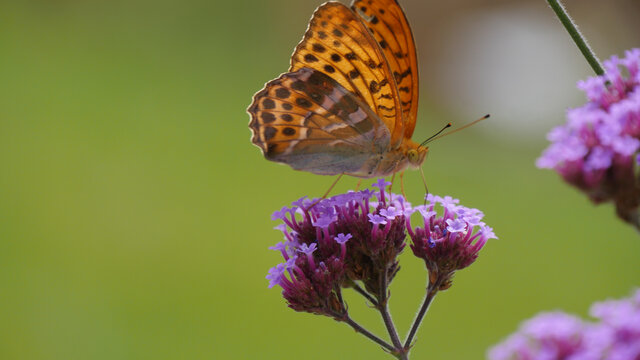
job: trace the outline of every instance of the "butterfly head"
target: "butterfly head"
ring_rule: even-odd
[[[405,155],[410,167],[416,168],[420,167],[426,158],[427,155],[430,148],[414,143],[411,144],[408,144],[407,151],[406,149]]]

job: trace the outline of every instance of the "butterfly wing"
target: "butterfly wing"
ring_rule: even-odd
[[[374,111],[391,132],[391,147],[396,148],[402,141],[404,132],[400,99],[391,70],[380,47],[372,34],[358,16],[346,6],[337,2],[329,2],[320,6],[313,15],[303,39],[296,48],[292,57],[290,72],[303,68],[311,68],[330,76],[348,92],[353,93]]]
[[[397,86],[404,118],[404,137],[410,139],[414,130],[417,116],[418,94],[418,71],[416,49],[411,29],[404,13],[397,0],[354,0],[351,6],[352,10],[357,13],[373,34],[388,62]]]
[[[270,160],[285,163],[296,169],[323,175],[346,174],[368,178],[377,165],[380,155],[389,151],[390,133],[377,115],[361,100],[324,73],[308,68],[302,68],[296,71],[284,74],[266,84],[264,89],[256,94],[248,110],[252,119],[249,125],[253,133],[252,142],[262,149],[264,156]]]

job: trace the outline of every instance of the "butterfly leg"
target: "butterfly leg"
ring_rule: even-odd
[[[400,174],[401,192],[405,199],[407,198],[404,187],[404,183],[403,179],[404,175],[404,171],[400,173]]]
[[[393,186],[393,185],[395,181],[395,177],[396,173],[394,172],[392,176],[391,183],[391,185],[389,187],[389,192],[391,193]]]
[[[318,203],[322,200],[326,198],[330,192],[341,178],[344,174],[340,174],[332,184],[329,188],[320,199],[316,200],[308,209],[310,209],[312,208]]]
[[[329,189],[325,192],[321,199],[325,199],[333,188],[334,188],[337,183],[341,178],[344,174],[340,174],[332,184]]]
[[[355,191],[359,191],[360,185],[361,187],[362,179],[359,179],[359,180],[356,186]]]

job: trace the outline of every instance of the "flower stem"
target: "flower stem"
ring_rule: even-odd
[[[364,328],[356,322],[347,316],[347,317],[341,320],[348,324],[357,332],[362,334],[366,337],[383,347],[385,349],[392,353],[396,353],[396,349],[385,341],[369,331]]]
[[[381,304],[378,308],[383,319],[385,325],[388,331],[395,348],[393,352],[394,356],[401,360],[407,360],[408,356],[407,352],[403,347],[396,330],[387,307],[387,302],[385,301],[383,305]]]
[[[625,222],[631,225],[640,233],[640,211],[638,205],[634,204],[635,203],[628,204],[629,201],[626,202],[617,200],[616,203],[616,212],[619,218]],[[637,198],[637,194],[633,197],[627,197],[630,199]]]
[[[354,281],[350,286],[357,292],[363,296],[368,301],[374,306],[378,307],[378,303],[377,300],[368,293],[357,284]]]
[[[391,318],[391,316],[388,310],[388,301],[389,297],[388,286],[388,267],[385,267],[384,271],[380,275],[380,288],[378,298],[378,303],[377,308],[381,315],[395,349],[392,353],[399,359],[404,360],[408,359],[408,355],[402,346],[401,342],[394,324]]]
[[[559,0],[546,0],[564,26],[575,43],[594,71],[598,75],[603,75],[605,72],[597,57],[586,41],[586,40],[568,14],[566,10]]]
[[[411,329],[404,344],[404,349],[410,349],[413,340],[421,324],[422,320],[439,289],[441,280],[440,282],[439,280],[434,283],[430,282],[427,291],[425,298],[421,307],[411,327]]]

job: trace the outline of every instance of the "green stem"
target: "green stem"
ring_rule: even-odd
[[[349,325],[357,332],[363,335],[378,344],[391,353],[395,353],[396,349],[385,341],[380,338],[364,328],[360,325],[347,316],[341,320]]]
[[[423,318],[439,289],[441,282],[440,278],[434,283],[429,283],[424,301],[411,327],[409,334],[406,339],[404,345],[404,349],[408,350],[412,347],[412,342],[422,322]]]
[[[577,27],[568,14],[566,10],[559,0],[546,0],[564,26],[575,43],[594,71],[598,75],[603,75],[605,72],[597,57],[586,41],[584,37],[577,28]]]
[[[354,281],[350,286],[357,292],[363,296],[368,301],[374,306],[378,307],[378,304],[377,300],[370,295],[356,283]]]
[[[388,290],[388,267],[385,267],[383,271],[380,275],[380,287],[378,297],[378,305],[377,307],[383,319],[383,321],[388,332],[393,345],[394,345],[398,352],[396,355],[399,359],[408,359],[407,354],[403,350],[401,342],[394,324],[389,313],[388,308],[389,293]]]

